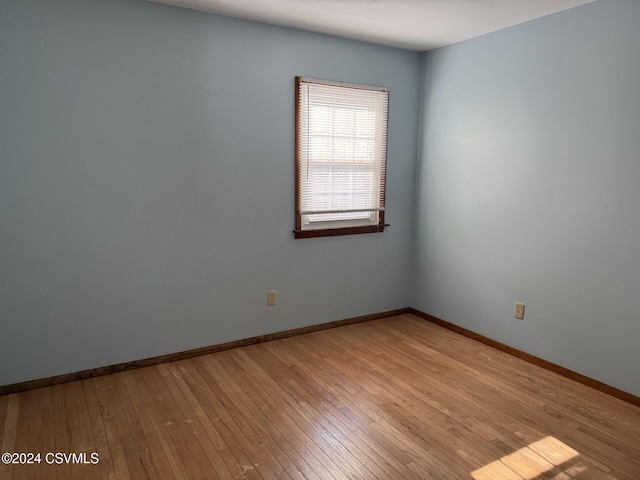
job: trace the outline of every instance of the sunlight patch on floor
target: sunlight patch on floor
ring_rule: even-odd
[[[554,437],[548,436],[484,466],[470,473],[475,480],[532,480],[574,458],[580,456],[578,452]],[[569,478],[585,470],[577,467],[560,472]]]

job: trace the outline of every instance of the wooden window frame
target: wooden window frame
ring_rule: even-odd
[[[300,91],[300,83],[315,83],[356,89],[375,90],[389,92],[389,88],[370,87],[366,86],[310,79],[298,76],[295,79],[295,195],[296,199],[295,206],[295,226],[294,235],[296,239],[376,233],[384,232],[385,227],[390,226],[385,221],[386,185],[386,146],[388,135],[388,117],[385,118],[384,141],[385,146],[382,160],[384,172],[379,183],[380,192],[378,196],[381,210],[377,212],[377,223],[365,225],[311,229],[304,229],[301,203],[301,181],[300,177],[302,157],[300,137],[301,132]],[[388,96],[386,110],[388,116]]]

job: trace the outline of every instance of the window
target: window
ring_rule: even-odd
[[[295,237],[299,238],[379,232],[384,230],[385,191],[388,106],[389,89],[345,84],[296,77],[296,202]]]

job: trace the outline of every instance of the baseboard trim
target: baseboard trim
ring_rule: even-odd
[[[282,331],[199,348],[170,354],[163,355],[55,376],[0,386],[0,396],[12,394],[49,386],[131,370],[185,359],[217,352],[318,331],[405,314],[412,314],[425,320],[531,363],[636,406],[640,407],[640,397],[634,395],[543,359],[517,349],[413,308],[409,307],[304,327]]]
[[[448,322],[413,308],[409,308],[409,313],[435,324],[450,330],[521,359],[587,386],[636,406],[640,407],[640,397],[634,395],[606,384],[561,366],[522,351],[474,332]]]
[[[180,352],[152,357],[144,359],[70,373],[12,384],[0,386],[0,396],[12,394],[49,386],[131,370],[185,359],[217,352],[289,337],[354,324],[410,313],[410,308],[404,308],[379,313],[349,318],[341,320],[267,334],[214,345]]]

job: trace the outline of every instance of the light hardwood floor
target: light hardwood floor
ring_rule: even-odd
[[[0,397],[0,451],[41,453],[41,464],[0,466],[0,479],[237,479],[534,479],[640,479],[640,409],[413,316],[402,315],[231,350],[156,366]],[[47,452],[86,454],[87,463],[97,454],[98,464],[46,464]]]

